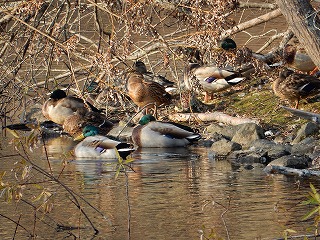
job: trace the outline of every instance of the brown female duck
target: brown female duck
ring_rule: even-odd
[[[149,104],[152,105],[149,107],[155,106],[159,106],[163,104],[168,105],[171,101],[171,95],[165,91],[165,87],[156,82],[150,81],[146,81],[141,73],[134,71],[129,71],[126,75],[126,87],[129,96],[132,100],[139,108],[139,109]]]
[[[145,80],[149,81],[153,81],[156,82],[165,87],[167,92],[169,92],[168,89],[170,90],[174,85],[175,83],[169,80],[165,77],[161,75],[155,74],[147,70],[147,68],[144,62],[140,60],[137,60],[133,65],[133,69],[138,72],[142,74]]]
[[[309,73],[312,75],[314,73],[318,70],[316,66],[310,57],[307,53],[302,45],[301,45],[296,37],[293,37],[285,46],[283,50],[283,57],[284,61],[288,68],[289,67],[295,69],[302,72]]]
[[[276,95],[281,98],[289,100],[291,102],[295,102],[295,108],[298,108],[299,103],[300,99],[309,97],[320,93],[320,80],[313,76],[306,74],[300,74],[286,68],[284,68],[280,73],[278,78],[273,82],[273,90]]]

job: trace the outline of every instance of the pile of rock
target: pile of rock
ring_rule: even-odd
[[[317,166],[317,159],[320,155],[320,140],[318,137],[320,127],[316,123],[309,122],[300,128],[294,136],[291,136],[291,140],[280,140],[271,132],[264,129],[260,126],[254,123],[246,123],[234,126],[223,126],[217,123],[214,123],[208,126],[205,130],[208,135],[208,140],[203,144],[210,145],[210,152],[209,156],[216,158],[224,156],[234,164],[243,164],[247,166],[258,163],[270,166],[280,166],[301,169]]]

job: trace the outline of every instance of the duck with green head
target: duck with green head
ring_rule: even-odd
[[[189,127],[174,123],[157,121],[151,114],[147,114],[142,117],[139,122],[139,125],[134,128],[132,134],[132,139],[135,145],[139,147],[155,148],[184,147],[191,143],[200,139],[202,137],[197,133],[196,133]]]
[[[66,118],[74,114],[75,113],[82,115],[83,115],[88,111],[83,100],[79,98],[71,96],[67,96],[65,91],[61,90],[62,89],[58,89],[54,91],[53,91],[48,100],[46,100],[42,107],[42,112],[43,114],[47,119],[52,121],[58,124],[63,125],[64,122]]]
[[[99,135],[99,129],[94,126],[88,125],[83,128],[83,133],[74,139],[77,140],[85,139],[76,145],[74,152],[77,158],[89,158],[114,159],[118,159],[118,155],[124,159],[128,156],[135,150],[131,144],[113,140],[105,136]]]

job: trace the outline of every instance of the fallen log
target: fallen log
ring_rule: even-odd
[[[284,109],[292,113],[292,114],[297,116],[314,122],[318,124],[320,123],[320,114],[318,114],[302,110],[290,108],[289,107],[281,106]]]
[[[234,117],[221,112],[217,112],[199,113],[178,113],[171,115],[169,115],[169,119],[172,121],[186,122],[189,121],[197,121],[199,120],[205,122],[216,121],[221,122],[226,124],[235,125],[246,123],[254,123],[258,124],[260,122],[257,120],[255,120],[247,118]]]
[[[264,168],[264,170],[265,172],[271,174],[282,174],[290,176],[308,177],[315,176],[319,177],[320,175],[320,171],[307,169],[297,169],[288,167],[272,165],[269,165]]]

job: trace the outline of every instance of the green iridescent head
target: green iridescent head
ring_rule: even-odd
[[[61,90],[62,89],[59,89],[55,90],[51,93],[50,98],[52,99],[56,99],[56,100],[64,98],[67,96],[65,91]]]
[[[139,123],[140,125],[144,125],[152,121],[156,121],[155,117],[154,116],[150,114],[148,114],[144,115],[140,120]]]
[[[224,39],[219,42],[219,46],[223,49],[225,50],[236,49],[237,47],[237,46],[234,40],[233,40],[229,38],[226,38]]]
[[[83,130],[83,136],[85,137],[98,135],[99,133],[99,129],[97,127],[90,125],[86,126],[85,126]]]

